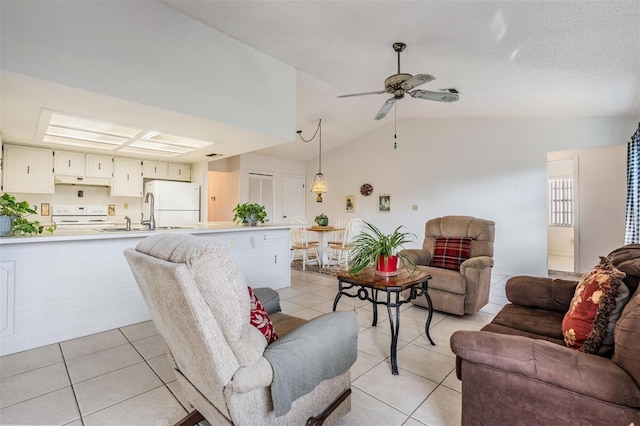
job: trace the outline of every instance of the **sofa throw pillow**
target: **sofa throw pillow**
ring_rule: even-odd
[[[441,268],[455,270],[459,270],[461,263],[470,258],[470,252],[471,238],[467,237],[463,238],[454,238],[436,237],[433,256],[432,255],[431,266]]]
[[[565,315],[562,324],[562,328],[565,344],[569,347],[587,353],[597,353],[607,333],[611,314],[615,311],[617,298],[620,291],[620,286],[625,274],[614,267],[607,257],[600,257],[600,263],[592,270],[584,275],[577,286],[568,311]]]
[[[259,300],[255,295],[251,287],[247,286],[251,303],[250,324],[258,329],[265,337],[268,344],[269,344],[278,339],[273,324],[261,302]]]

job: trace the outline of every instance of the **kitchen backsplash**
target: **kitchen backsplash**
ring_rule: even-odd
[[[55,190],[55,194],[32,194],[12,193],[18,201],[27,200],[31,205],[36,205],[38,213],[41,213],[41,203],[49,203],[51,213],[53,206],[62,204],[87,205],[107,205],[111,204],[115,205],[115,215],[108,218],[118,223],[125,223],[124,217],[129,216],[134,224],[139,223],[141,211],[147,219],[149,215],[149,204],[143,205],[143,199],[135,197],[113,197],[109,195],[110,191],[109,187],[66,185],[56,185]],[[42,216],[38,214],[29,217],[33,220],[38,220],[45,225],[51,223],[51,216]],[[82,198],[77,194],[82,190]]]

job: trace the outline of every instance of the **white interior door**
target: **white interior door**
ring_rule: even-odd
[[[249,173],[249,193],[248,202],[261,204],[264,206],[267,213],[267,219],[271,222],[273,222],[274,193],[274,176],[272,175],[253,173]]]
[[[292,218],[298,216],[305,217],[305,178],[298,176],[283,176],[283,192],[282,221],[287,222]]]

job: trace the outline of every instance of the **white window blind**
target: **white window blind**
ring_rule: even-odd
[[[551,179],[549,182],[549,195],[550,199],[549,210],[549,225],[554,226],[573,226],[573,179]]]
[[[249,197],[248,202],[260,204],[264,206],[267,213],[267,218],[272,222],[274,199],[274,179],[273,175],[260,174],[256,173],[249,173]]]

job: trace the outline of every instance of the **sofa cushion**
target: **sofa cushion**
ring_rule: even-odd
[[[491,324],[505,327],[512,330],[517,330],[520,332],[508,332],[503,334],[517,334],[555,342],[562,343],[563,338],[562,327],[563,313],[528,307],[512,304],[507,304],[503,308],[494,318]],[[486,331],[492,331],[491,327]]]
[[[264,307],[254,293],[251,287],[247,286],[251,303],[250,324],[257,328],[264,336],[269,344],[278,339],[272,322],[267,313]]]
[[[615,349],[612,360],[631,375],[637,383],[640,383],[640,364],[639,360],[640,348],[640,293],[636,293],[629,301],[623,310],[616,325],[614,333]]]
[[[576,288],[569,310],[565,315],[562,324],[563,336],[567,346],[587,353],[597,353],[606,335],[611,314],[615,311],[617,297],[619,293],[621,284],[625,274],[614,267],[608,258],[600,256],[600,263],[591,271],[583,276]]]
[[[466,293],[466,279],[459,272],[447,269],[439,268],[431,266],[418,266],[418,270],[428,273],[432,278],[428,284],[429,290],[434,289],[456,294],[463,295]]]
[[[460,264],[470,257],[471,238],[466,237],[462,238],[453,238],[437,237],[435,241],[433,256],[431,262],[431,266],[447,269],[456,270],[460,270]]]

